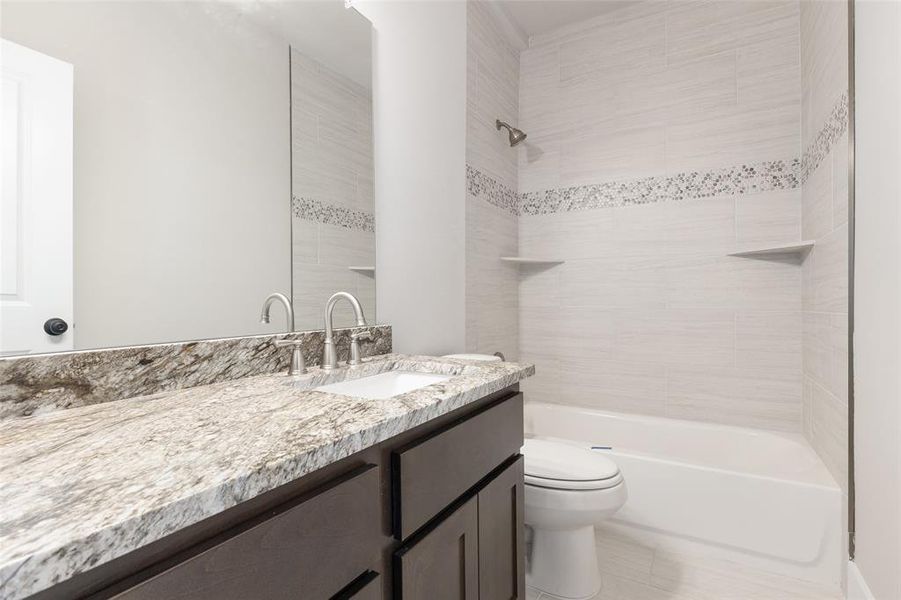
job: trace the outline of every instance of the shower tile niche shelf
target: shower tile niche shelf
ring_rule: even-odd
[[[564,263],[566,261],[559,259],[549,259],[526,257],[500,257],[500,261],[523,265],[544,265],[551,266]]]
[[[815,245],[815,241],[801,241],[778,245],[750,249],[728,254],[728,256],[753,258],[754,257],[770,255],[796,255],[803,258]]]

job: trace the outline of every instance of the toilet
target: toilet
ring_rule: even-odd
[[[594,527],[610,517],[623,506],[627,498],[626,483],[616,463],[608,457],[574,443],[538,438],[525,439],[522,453],[525,458],[525,522],[533,531],[529,565],[526,575],[526,585],[556,598],[579,600],[591,598],[599,592],[601,585],[596,551]]]
[[[526,577],[527,586],[555,598],[566,600],[587,600],[597,595],[601,587],[596,548],[594,528],[619,510],[627,500],[626,484],[617,464],[610,458],[588,448],[571,442],[539,438],[527,438],[520,452],[524,455],[525,485],[525,522],[532,530],[532,542]],[[500,356],[480,354],[452,354],[444,358],[489,361],[501,361]]]

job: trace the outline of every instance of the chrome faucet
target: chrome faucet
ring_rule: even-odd
[[[321,368],[325,370],[331,370],[338,367],[338,362],[333,333],[333,309],[339,300],[344,299],[350,303],[354,311],[357,327],[363,327],[367,326],[360,303],[356,297],[349,293],[341,291],[334,294],[328,299],[325,309],[325,338],[322,364]],[[359,339],[367,338],[371,339],[372,333],[368,331],[351,334],[351,355],[348,365],[355,365],[361,362],[360,356]]]
[[[285,308],[287,319],[287,333],[292,333],[294,325],[294,315],[292,305],[290,301],[284,294],[278,293],[272,293],[266,299],[261,310],[260,319],[261,323],[270,323],[270,310],[273,303],[277,301],[281,303]],[[283,339],[274,341],[275,345],[279,347],[288,346],[292,347],[292,356],[289,368],[288,375],[297,375],[304,374],[306,370],[305,364],[302,352],[302,338],[296,339]]]
[[[269,295],[265,300],[261,310],[260,319],[260,323],[270,323],[270,312],[271,306],[275,301],[279,301],[283,306],[287,314],[287,330],[289,333],[293,330],[294,320],[293,308],[290,300],[283,294],[275,292]]]

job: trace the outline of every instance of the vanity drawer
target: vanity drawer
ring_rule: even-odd
[[[480,411],[434,432],[423,438],[392,452],[392,511],[393,533],[399,541],[407,538],[507,459],[518,453],[523,443],[523,397],[520,392],[496,402]]]
[[[115,596],[122,600],[157,600],[161,598],[235,600],[328,599],[343,591],[363,573],[372,572],[377,582],[381,563],[381,550],[379,468],[367,464],[317,492],[262,514],[232,536],[227,532],[206,544],[211,546]],[[376,583],[359,590],[359,598],[374,597],[380,586]]]

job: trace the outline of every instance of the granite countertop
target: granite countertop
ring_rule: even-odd
[[[390,354],[367,359],[362,366],[328,373],[315,368],[305,376],[264,375],[0,422],[0,600],[11,600],[27,596],[373,445],[520,381],[534,373],[534,366],[511,363],[483,362]],[[453,378],[384,400],[368,400],[321,392],[309,388],[393,369],[448,374]]]

